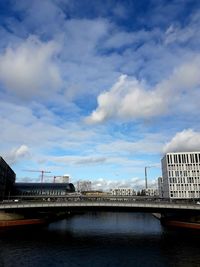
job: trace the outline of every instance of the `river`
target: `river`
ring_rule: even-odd
[[[150,214],[138,213],[91,213],[75,215],[66,219],[56,222],[44,227],[32,227],[0,231],[0,267],[19,267],[23,266],[34,267],[59,267],[63,266],[76,267],[152,267],[172,267],[176,266],[181,267],[200,267],[200,231],[166,229],[161,226],[159,221]]]

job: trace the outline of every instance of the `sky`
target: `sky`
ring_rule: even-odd
[[[40,172],[30,172],[26,170],[42,170],[51,172],[45,178],[46,182],[54,179],[50,176],[69,174],[73,183],[79,180],[92,180],[95,189],[107,189],[115,187],[127,187],[140,188],[144,187],[144,170],[147,166],[148,183],[149,187],[155,186],[157,178],[162,175],[161,168],[161,159],[166,152],[200,151],[200,2],[196,0],[118,0],[96,1],[83,0],[79,1],[71,0],[1,0],[0,5],[0,121],[1,131],[0,154],[10,165],[17,175],[17,181],[40,181]]]

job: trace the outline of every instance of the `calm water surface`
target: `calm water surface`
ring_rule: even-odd
[[[137,267],[150,266],[167,267],[171,266],[190,267],[200,267],[200,232],[181,230],[183,231],[167,230],[161,227],[159,222],[151,214],[133,213],[89,213],[82,215],[76,215],[68,219],[53,223],[46,227],[4,231],[0,231],[0,266],[11,267],[19,267],[23,266],[46,267],[56,266],[85,267],[127,267],[132,266]]]

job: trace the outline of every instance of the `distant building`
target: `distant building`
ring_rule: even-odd
[[[164,192],[163,189],[164,191],[163,186],[163,178],[162,177],[158,177],[158,195],[161,199],[162,198],[164,197]]]
[[[78,181],[77,184],[77,191],[79,192],[83,192],[92,191],[92,185],[91,181]]]
[[[60,183],[69,183],[70,179],[70,176],[67,174],[66,174],[62,176],[55,176],[55,182]]]
[[[151,197],[155,196],[158,196],[158,189],[150,188],[146,188],[148,189],[144,189],[145,196],[153,196]]]
[[[14,195],[21,196],[64,196],[68,193],[72,193],[75,192],[75,188],[73,184],[71,183],[15,183],[14,188]]]
[[[8,197],[11,193],[12,192],[16,177],[16,175],[14,171],[11,168],[5,161],[1,156],[0,158],[0,199],[2,199]]]
[[[200,152],[179,152],[177,153],[167,153],[163,158],[161,162],[162,164],[163,188],[163,194],[164,198],[179,199],[200,199]]]
[[[117,188],[115,189],[111,189],[111,195],[118,196],[132,196],[136,195],[136,193],[134,189],[128,188]]]

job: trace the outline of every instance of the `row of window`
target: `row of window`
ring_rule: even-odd
[[[24,195],[58,195],[56,196],[61,195],[65,195],[66,193],[66,191],[60,190],[31,190],[29,191],[22,191],[21,194]]]
[[[200,191],[170,191],[170,197],[185,198],[200,198]]]
[[[186,176],[184,177],[193,176],[199,176],[200,171],[198,170],[192,170],[188,171],[168,171],[168,176],[172,176],[170,177],[177,176],[175,177],[180,176]]]
[[[173,183],[177,184],[184,183],[184,184],[191,183],[193,184],[194,183],[200,184],[200,177],[170,177],[169,179],[169,183]]]
[[[186,153],[188,154],[168,154],[167,157],[167,163],[169,164],[171,164],[176,163],[174,164],[181,163],[199,163],[200,161],[200,153],[190,153],[192,154]]]
[[[171,164],[167,166],[167,169],[171,171],[192,171],[190,170],[196,171],[194,170],[199,171],[200,169],[200,164],[192,164],[194,165],[188,164],[189,165],[185,164],[180,164],[174,165],[176,164]]]
[[[200,190],[200,184],[170,184],[169,187],[170,185],[170,190]]]

